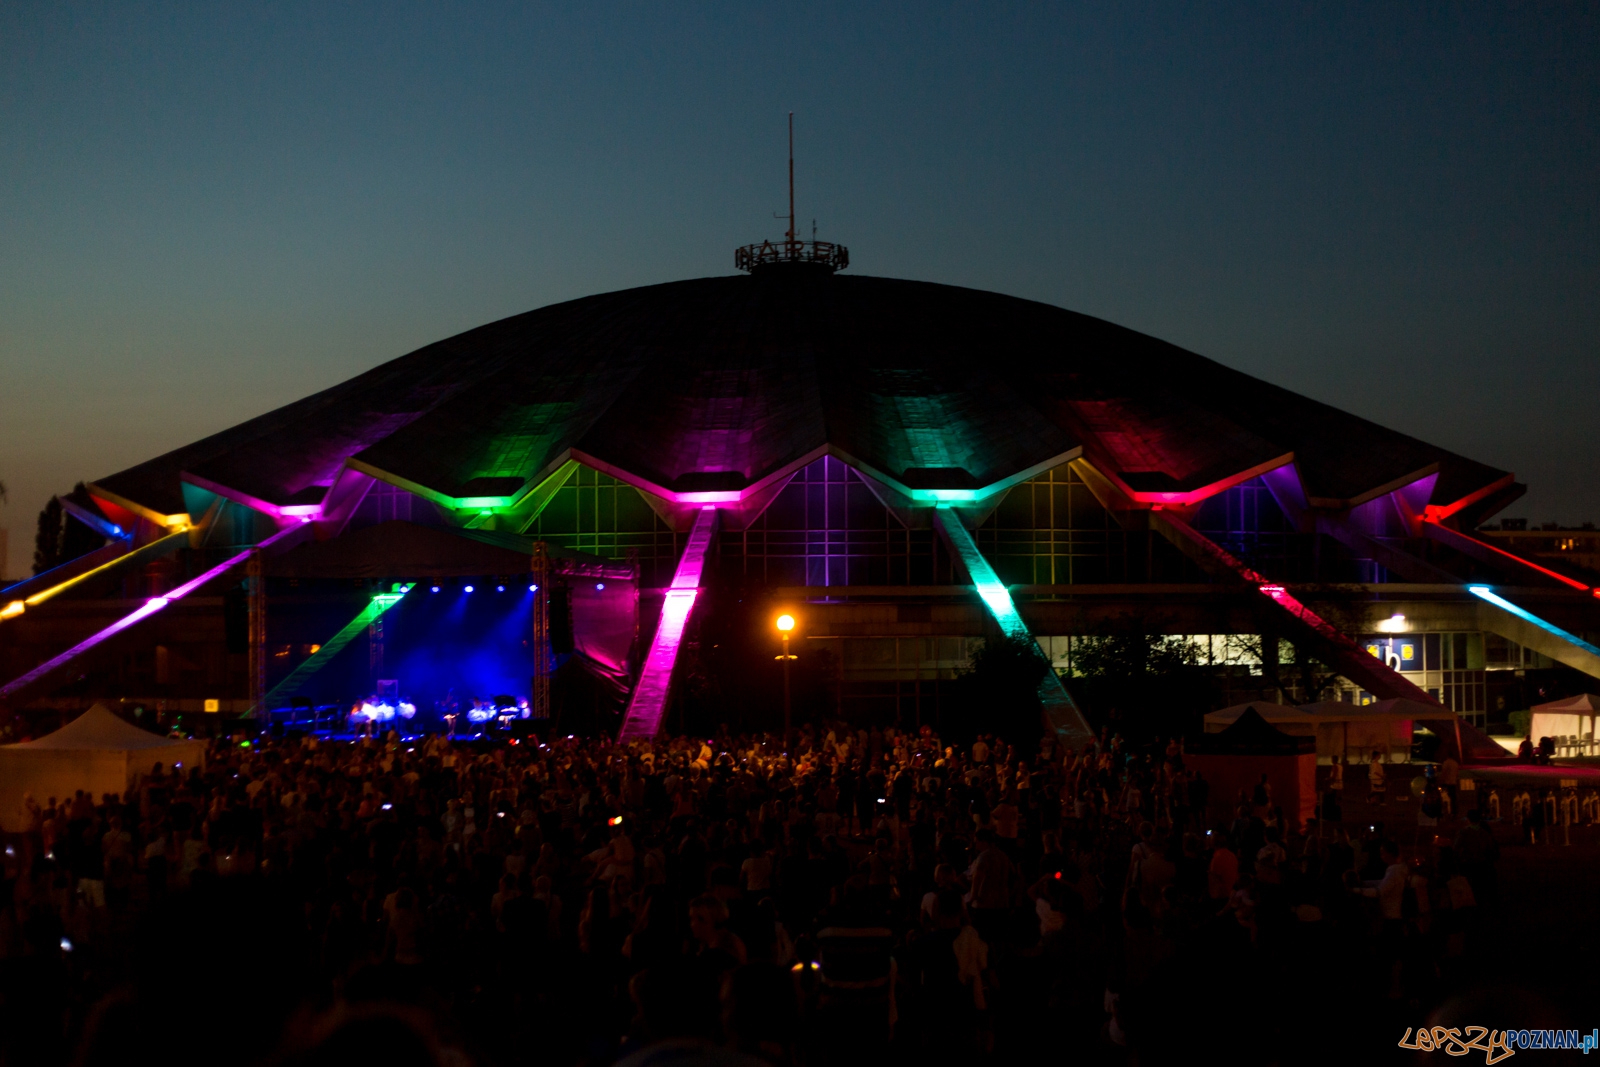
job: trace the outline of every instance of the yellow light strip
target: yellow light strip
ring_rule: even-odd
[[[23,600],[13,600],[0,611],[0,620],[10,619],[23,614],[27,607],[37,606],[80,583],[126,563],[131,557],[137,555],[146,558],[166,554],[157,547],[187,536],[186,532],[180,530],[115,558],[101,565],[34,594]]]
[[[192,522],[189,513],[164,514],[102,488],[96,484],[91,483],[86,487],[91,496],[96,496],[158,525],[171,529],[182,527],[186,529]]]

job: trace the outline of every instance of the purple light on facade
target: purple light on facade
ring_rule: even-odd
[[[669,691],[672,674],[684,631],[698,594],[698,590],[670,590],[664,598],[659,624],[633,695],[619,739],[625,741],[650,739],[658,732]]]
[[[186,472],[182,479],[197,487],[267,515],[281,528],[297,523],[309,522],[323,516],[322,504],[277,505],[247,493]]]
[[[669,693],[672,674],[685,629],[696,601],[706,556],[716,529],[717,512],[715,507],[707,506],[700,511],[663,602],[660,619],[619,735],[619,741],[647,740],[653,738],[659,730]]]

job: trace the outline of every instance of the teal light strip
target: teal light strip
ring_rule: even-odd
[[[1490,587],[1482,585],[1469,585],[1468,591],[1488,602],[1493,604],[1571,644],[1593,655],[1600,656],[1600,648],[1553,624],[1531,613],[1494,593]]]
[[[981,500],[999,491],[997,487],[987,487],[981,490],[959,489],[914,489],[910,491],[911,498],[920,503],[932,502],[937,503],[960,502],[972,502]]]
[[[935,524],[972,579],[975,590],[1001,629],[1008,637],[1032,640],[1032,635],[1018,612],[1006,586],[983,556],[972,536],[950,505],[939,505],[933,512]],[[1052,667],[1040,684],[1038,694],[1045,717],[1065,743],[1077,747],[1092,741],[1095,735]]]
[[[935,521],[972,579],[975,589],[1004,633],[1009,637],[1027,637],[1031,636],[1014,603],[1007,588],[981,553],[971,535],[954,512],[947,505],[937,507],[934,512]]]

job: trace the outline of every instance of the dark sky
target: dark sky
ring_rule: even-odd
[[[459,330],[554,301],[651,282],[730,272],[734,246],[782,231],[785,112],[796,111],[798,212],[852,249],[853,271],[990,288],[1102,316],[1517,473],[1532,491],[1507,513],[1568,522],[1600,518],[1600,224],[1600,7],[1586,2],[1505,8],[1482,4],[1043,5],[564,5],[40,3],[0,4],[0,478],[9,483],[10,574],[26,568],[35,514],[47,497],[296,398]]]

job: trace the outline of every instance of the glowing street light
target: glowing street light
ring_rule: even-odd
[[[790,652],[789,645],[790,637],[795,625],[795,618],[787,613],[779,615],[775,621],[775,626],[782,638],[782,654],[776,657],[783,665],[784,695],[784,732],[785,744],[789,745],[792,726],[791,713],[790,664],[796,657]]]

